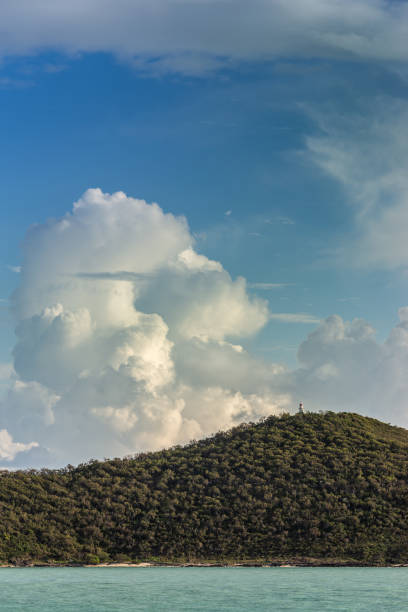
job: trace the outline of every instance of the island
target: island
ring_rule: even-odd
[[[0,472],[0,566],[63,565],[96,566],[100,565],[149,567],[153,565],[214,566],[403,565],[408,564],[408,431],[356,414],[327,412],[272,416],[255,423],[245,424],[202,440],[160,451],[102,461],[93,460],[75,467]]]

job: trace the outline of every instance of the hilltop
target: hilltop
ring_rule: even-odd
[[[215,562],[381,564],[408,563],[408,431],[351,413],[308,414],[303,415],[270,417],[256,424],[246,424],[204,440],[162,451],[100,462],[92,460],[86,464],[54,470],[4,472],[0,474],[0,563],[26,564],[31,563],[74,564],[116,561],[191,562]]]

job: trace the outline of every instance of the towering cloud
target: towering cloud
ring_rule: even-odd
[[[31,228],[25,242],[20,286],[13,297],[13,306],[17,321],[14,360],[16,379],[3,406],[2,415],[6,428],[22,442],[21,451],[27,450],[33,439],[46,449],[52,461],[59,463],[159,447],[190,439],[277,410],[286,398],[271,397],[267,384],[277,371],[276,367],[255,363],[235,341],[260,330],[268,319],[268,308],[263,300],[248,296],[244,278],[233,280],[220,264],[196,253],[185,219],[166,214],[156,205],[127,197],[123,192],[110,195],[91,188],[64,218]]]
[[[238,342],[260,330],[271,316],[265,301],[248,294],[244,278],[232,279],[221,264],[195,252],[194,243],[185,219],[166,214],[158,206],[117,193],[110,195],[91,188],[64,218],[30,228],[26,238],[20,285],[13,297],[17,339],[10,387],[0,408],[0,465],[61,465],[97,457],[123,455],[180,443],[266,415],[293,409],[301,398],[309,409],[355,410],[407,426],[408,308],[399,309],[399,322],[382,345],[375,340],[375,330],[364,320],[345,321],[335,314],[319,324],[299,347],[297,370],[255,359]]]

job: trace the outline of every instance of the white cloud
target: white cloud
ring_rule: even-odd
[[[11,271],[17,274],[19,274],[21,271],[21,266],[9,265],[7,265],[7,268]]]
[[[70,215],[32,228],[26,237],[20,285],[13,298],[17,339],[14,351],[14,370],[7,364],[2,375],[11,377],[5,399],[0,405],[3,451],[0,457],[7,466],[74,463],[91,457],[118,456],[184,442],[259,417],[295,407],[301,398],[309,409],[355,410],[407,426],[408,307],[399,310],[400,321],[383,344],[376,342],[374,329],[364,320],[344,321],[337,315],[322,321],[307,313],[269,313],[265,301],[248,296],[245,279],[232,279],[219,262],[212,261],[194,251],[194,243],[185,219],[167,215],[157,206],[119,194],[108,195],[94,189],[83,196]],[[293,370],[255,358],[240,345],[240,339],[257,332],[270,320],[318,325],[298,349],[299,368]]]
[[[203,389],[214,387],[222,387],[232,390],[238,390],[247,395],[253,395],[257,393],[270,392],[271,382],[287,370],[281,365],[263,362],[256,359],[240,346],[228,342],[206,341],[196,338],[189,341],[177,343],[174,348],[174,360],[177,370],[183,372],[183,382],[192,387]]]
[[[232,279],[221,264],[195,252],[193,239],[184,218],[166,214],[156,205],[127,197],[123,192],[110,195],[94,189],[86,192],[68,215],[30,229],[25,240],[20,285],[11,299],[17,320],[14,359],[15,376],[1,409],[1,418],[10,433],[26,444],[35,439],[48,456],[47,461],[57,464],[166,446],[237,423],[241,413],[255,419],[287,402],[284,395],[272,399],[269,389],[270,379],[282,370],[253,360],[234,339],[255,334],[269,319],[266,301],[248,295],[245,278]],[[217,399],[217,408],[204,407],[214,395]]]
[[[13,461],[18,454],[30,451],[33,448],[37,447],[38,445],[35,441],[28,444],[18,443],[20,442],[14,442],[12,436],[4,429],[0,429],[0,461],[4,461],[9,462]]]
[[[139,293],[143,285],[143,279],[154,273],[191,246],[192,241],[185,218],[164,214],[157,204],[148,204],[142,200],[128,198],[121,191],[112,195],[104,194],[98,189],[89,189],[74,206],[73,212],[54,222],[33,226],[26,237],[20,287],[15,296],[15,309],[19,319],[24,319],[40,313],[45,308],[61,303],[66,310],[88,307],[97,321],[119,326],[133,321],[136,315],[133,306],[133,292]],[[134,274],[138,279],[132,287],[115,278],[115,274],[122,271]],[[103,283],[99,282],[98,274],[108,279]],[[93,286],[88,280],[95,275]],[[50,253],[54,256],[51,262]]]
[[[253,283],[248,283],[248,287],[250,288],[262,290],[268,290],[286,287],[292,285],[289,283],[280,283],[258,282],[251,282]]]
[[[4,402],[0,404],[0,421],[10,431],[21,440],[25,441],[29,438],[34,437],[38,440],[55,422],[54,408],[60,397],[50,390],[36,381],[24,382],[13,377],[10,382],[8,393]]]
[[[0,9],[0,19],[2,26],[0,54],[4,56],[14,54],[26,55],[48,49],[56,49],[71,54],[79,52],[111,52],[122,58],[131,59],[138,68],[159,73],[174,71],[189,74],[200,74],[241,61],[250,61],[275,57],[329,57],[345,59],[390,60],[406,60],[408,55],[406,43],[408,36],[408,9],[406,3],[376,0],[277,0],[262,0],[225,2],[221,0],[136,0],[56,0],[51,3],[46,0],[3,0]]]
[[[181,265],[189,270],[194,271],[215,271],[222,272],[223,269],[220,263],[209,259],[202,255],[197,254],[191,247],[182,252],[178,256],[178,261]]]
[[[303,399],[306,409],[313,410],[354,411],[408,427],[408,413],[406,399],[408,395],[408,379],[406,375],[408,367],[408,311],[406,307],[399,310],[400,321],[391,331],[390,335],[384,343],[379,343],[375,337],[375,330],[366,321],[359,319],[348,322],[336,315],[329,317],[318,326],[299,347],[298,356],[300,367],[292,372],[283,374],[281,391],[289,394],[294,398]]]
[[[140,304],[146,312],[150,312],[154,310],[162,316],[169,325],[171,338],[215,340],[221,341],[228,338],[249,336],[261,329],[268,319],[268,312],[266,302],[256,297],[248,297],[245,279],[239,277],[233,282],[226,270],[200,271],[192,272],[188,269],[183,272],[179,271],[167,270],[153,279],[140,295]]]
[[[283,225],[294,225],[295,223],[290,217],[284,216],[280,216],[278,217],[277,218],[277,222],[278,222]]]
[[[275,320],[280,321],[286,323],[291,323],[314,324],[319,323],[320,319],[313,315],[306,313],[270,313],[269,317],[271,320]]]
[[[250,394],[243,394],[238,391],[232,391],[219,387],[212,387],[203,390],[201,394],[195,392],[191,395],[187,389],[186,398],[188,403],[185,412],[186,419],[191,419],[188,425],[194,424],[196,428],[196,437],[201,437],[221,429],[225,430],[235,425],[275,413],[278,413],[290,405],[290,399],[288,395],[276,393]],[[201,418],[197,420],[197,414],[201,414]]]
[[[408,247],[406,237],[408,230],[408,177],[406,169],[408,164],[408,107],[405,101],[385,98],[370,101],[370,108],[363,108],[360,113],[352,113],[339,115],[329,111],[311,113],[321,130],[320,135],[308,138],[306,144],[309,158],[325,172],[344,187],[348,202],[354,214],[354,227],[352,236],[344,240],[344,246],[337,254],[340,260],[354,266],[375,266],[389,269],[408,266]]]
[[[0,381],[2,381],[9,380],[13,372],[13,364],[11,363],[1,363],[0,361]]]

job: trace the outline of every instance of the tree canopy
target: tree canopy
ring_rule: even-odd
[[[312,559],[373,564],[408,563],[408,431],[351,413],[302,414],[270,417],[256,424],[245,424],[203,440],[157,452],[100,462],[92,460],[75,468],[71,466],[58,470],[0,472],[0,563],[91,563],[126,560],[168,562],[204,561],[224,562],[258,560],[265,563],[285,559]]]

